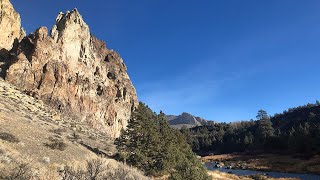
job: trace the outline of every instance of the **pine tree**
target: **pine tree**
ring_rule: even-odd
[[[274,132],[274,128],[272,126],[272,121],[271,123],[270,119],[262,119],[257,122],[258,126],[257,129],[257,133],[258,137],[262,138],[266,138],[272,136],[273,136]]]
[[[248,146],[248,145],[252,144],[252,138],[249,136],[245,135],[244,140],[244,144]]]
[[[259,109],[257,116],[255,117],[259,120],[271,119],[270,118],[268,115],[266,111],[261,109],[260,111]]]
[[[128,125],[127,129],[123,131],[121,135],[115,142],[117,146],[119,157],[122,160],[142,170],[148,175],[158,176],[171,174],[170,179],[182,180],[206,180],[208,177],[206,170],[192,151],[190,146],[186,142],[185,137],[177,130],[171,128],[162,112],[158,115],[152,112],[147,106],[142,103],[140,103],[137,109],[133,113]]]
[[[144,169],[148,171],[152,168],[154,162],[155,161],[151,158],[156,151],[152,148],[156,148],[159,143],[159,137],[157,137],[156,116],[147,106],[142,103],[140,103],[137,109],[133,113],[131,119],[129,120],[127,128],[118,139],[114,142],[116,143],[120,158],[126,162],[139,168]]]
[[[272,121],[271,123],[270,118],[267,113],[267,112],[263,110],[259,110],[257,116],[256,116],[258,120],[257,122],[257,126],[255,134],[256,134],[256,144],[259,146],[263,146],[266,144],[267,138],[268,138],[274,135],[274,129],[272,125]]]

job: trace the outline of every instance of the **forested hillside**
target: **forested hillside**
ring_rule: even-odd
[[[257,115],[257,120],[228,123],[218,123],[199,127],[195,127],[191,129],[185,129],[181,130],[186,137],[189,144],[191,144],[194,151],[201,154],[216,153],[249,152],[265,152],[288,153],[303,153],[303,156],[309,157],[320,152],[320,108],[318,100],[316,104],[307,104],[307,105],[289,109],[280,114],[276,114],[273,116],[268,116],[267,112],[263,110],[260,110]]]

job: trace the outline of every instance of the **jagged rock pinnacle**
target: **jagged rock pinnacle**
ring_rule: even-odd
[[[83,20],[77,9],[71,10],[73,11],[58,14],[55,24],[49,35],[47,27],[41,27],[20,42],[13,54],[16,54],[14,61],[6,72],[5,76],[5,80],[15,85],[21,90],[42,100],[56,109],[66,116],[74,118],[76,121],[89,124],[92,127],[113,137],[119,136],[121,129],[126,127],[132,110],[138,103],[136,92],[132,84],[126,71],[126,67],[123,62],[120,56],[114,51],[107,49],[104,42],[91,35],[89,27]],[[16,19],[20,21],[20,17]]]
[[[0,36],[0,50],[2,49],[11,50],[15,41],[18,41],[22,39],[25,35],[25,33],[23,29],[21,29],[21,21],[20,16],[14,9],[12,5],[9,0],[0,0],[0,27],[1,31]]]

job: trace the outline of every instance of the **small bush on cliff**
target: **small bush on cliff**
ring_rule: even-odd
[[[186,179],[199,180],[208,179],[207,173],[205,169],[196,157],[180,132],[171,128],[164,117],[162,112],[158,115],[151,111],[152,110],[142,103],[140,103],[137,109],[134,111],[127,128],[115,142],[117,146],[119,158],[124,161],[144,171],[147,175],[158,176],[166,175],[170,174],[170,179]]]

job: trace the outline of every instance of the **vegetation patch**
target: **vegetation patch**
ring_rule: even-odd
[[[58,128],[51,131],[56,134],[61,135],[66,132],[66,129],[64,128]]]
[[[0,169],[0,179],[11,180],[27,180],[31,179],[32,175],[32,173],[30,165],[26,163],[18,162],[13,162]]]
[[[82,180],[101,180],[105,179],[112,180],[130,180],[147,179],[137,172],[133,171],[132,167],[131,169],[126,166],[121,164],[114,168],[111,164],[107,164],[102,158],[96,158],[88,160],[87,160],[84,166],[80,166],[75,165],[71,166],[66,166],[62,172],[60,172],[61,179],[64,180],[75,180],[73,179]]]
[[[0,139],[1,139],[8,142],[13,143],[18,143],[19,141],[19,139],[13,135],[9,133],[4,132],[0,132]]]
[[[141,172],[134,169],[123,164],[113,163],[114,161],[108,162],[103,158],[99,157],[87,160],[85,163],[77,162],[73,162],[72,165],[68,165],[61,169],[47,167],[42,169],[42,168],[39,169],[34,167],[32,162],[27,163],[19,161],[13,161],[9,163],[4,164],[0,162],[0,179],[3,180],[45,180],[49,179],[70,180],[144,180],[148,178],[142,175]]]
[[[223,154],[239,152],[251,152],[261,154],[268,153],[294,155],[298,155],[299,158],[309,159],[316,155],[320,154],[320,102],[317,103],[290,109],[280,114],[276,114],[273,116],[269,116],[266,111],[262,110],[259,111],[256,117],[257,120],[245,121],[229,123],[218,123],[186,129],[182,129],[181,132],[185,135],[187,142],[191,145],[194,152],[203,155],[207,155],[211,153],[218,154]]]
[[[45,143],[46,146],[52,149],[57,150],[55,149],[62,151],[64,151],[67,146],[67,145],[63,140],[56,138],[49,137],[51,138],[49,138],[50,142],[49,143]]]

